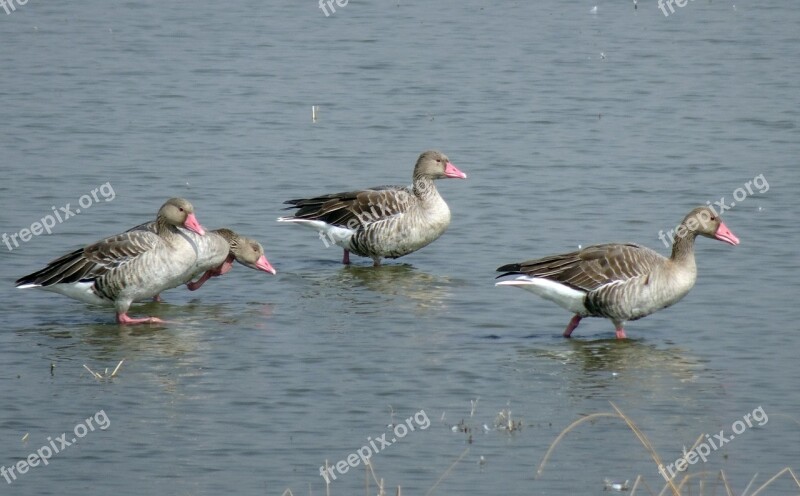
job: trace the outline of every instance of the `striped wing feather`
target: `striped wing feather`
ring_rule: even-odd
[[[287,209],[297,208],[293,218],[323,221],[330,225],[353,228],[362,225],[367,225],[385,220],[394,216],[405,213],[410,205],[414,195],[407,188],[396,186],[382,186],[364,190],[330,194],[307,199],[301,199],[289,200],[283,203],[293,205]]]
[[[591,292],[613,283],[622,283],[640,277],[648,275],[655,266],[663,262],[663,257],[651,249],[635,244],[603,244],[590,246],[578,251],[502,266],[497,270],[506,273],[501,276],[515,274],[522,274],[534,277],[540,277],[564,284],[575,289]]]
[[[114,269],[125,265],[153,248],[160,242],[160,238],[151,232],[141,231],[132,231],[109,237],[94,244],[76,250],[50,262],[45,268],[16,280],[16,285],[31,284],[46,286],[62,283],[70,283],[93,280],[103,276]]]

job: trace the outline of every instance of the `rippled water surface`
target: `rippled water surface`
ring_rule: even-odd
[[[350,1],[327,18],[315,2],[51,2],[31,0],[7,15],[0,9],[0,164],[0,231],[12,235],[108,183],[105,193],[72,217],[10,250],[0,243],[0,388],[0,466],[12,467],[65,432],[77,442],[8,483],[0,478],[0,494],[264,494],[326,494],[319,466],[341,461],[409,418],[416,429],[371,457],[376,476],[410,494],[494,495],[602,494],[605,479],[634,482],[639,474],[657,492],[665,485],[647,451],[622,420],[602,416],[571,431],[555,449],[537,479],[536,469],[559,432],[581,416],[612,411],[611,401],[637,424],[667,464],[704,434],[716,434],[761,407],[769,420],[744,431],[689,471],[723,471],[737,495],[759,473],[751,491],[785,466],[800,469],[800,398],[798,394],[798,155],[800,7],[793,2],[690,2],[665,18],[655,2],[594,2]],[[109,309],[94,308],[52,293],[14,289],[14,280],[66,252],[149,219],[171,195],[189,198],[206,228],[228,226],[262,241],[277,277],[238,267],[194,293],[179,288],[164,293],[165,303],[133,306],[132,315],[159,315],[170,325],[118,328]],[[699,282],[681,304],[627,326],[629,341],[615,341],[611,322],[587,318],[569,341],[560,337],[570,314],[527,293],[493,286],[496,266],[600,242],[633,241],[667,252],[657,233],[671,229],[691,207],[741,197],[723,216],[742,243],[736,247],[702,238],[697,243]],[[287,198],[382,184],[406,184],[418,153],[439,148],[470,178],[437,183],[454,215],[449,231],[431,246],[375,270],[365,258],[343,268],[339,249],[328,248],[310,231],[274,222]],[[331,495],[364,494],[365,469],[360,465],[331,482]],[[103,411],[109,423],[77,440],[75,426]],[[798,494],[798,486],[783,477],[762,494]],[[84,367],[109,373],[121,359],[126,360],[113,380],[95,380]],[[511,410],[514,432],[494,428],[498,412]]]

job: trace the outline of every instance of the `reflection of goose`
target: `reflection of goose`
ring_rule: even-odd
[[[341,271],[342,278],[348,278],[359,283],[373,291],[388,295],[405,297],[416,302],[422,307],[437,307],[442,305],[442,301],[449,293],[450,279],[443,276],[435,276],[418,270],[409,264],[383,267],[383,270],[372,270],[368,267],[352,267]]]
[[[53,339],[63,340],[63,345],[51,347],[56,361],[63,360],[72,361],[78,358],[100,364],[116,363],[123,358],[128,362],[166,358],[175,359],[178,363],[206,366],[196,362],[213,349],[213,340],[203,335],[213,335],[220,326],[227,326],[232,329],[242,328],[251,329],[257,328],[268,329],[272,327],[272,305],[255,303],[237,307],[238,311],[233,312],[229,304],[209,302],[200,303],[195,301],[180,305],[148,303],[144,307],[158,307],[159,311],[172,322],[169,333],[158,327],[144,326],[121,327],[106,323],[77,323],[66,326],[61,321],[41,324],[27,329],[20,329],[20,333],[35,332]],[[165,366],[171,368],[174,364],[171,359]]]
[[[520,350],[521,354],[544,358],[558,363],[558,374],[566,377],[570,384],[583,391],[588,391],[605,388],[610,380],[630,382],[630,387],[637,390],[647,389],[653,391],[674,388],[674,381],[685,382],[694,382],[703,365],[684,350],[677,348],[663,349],[651,344],[635,341],[620,341],[612,339],[589,341],[569,341],[566,346],[546,349],[532,349]]]
[[[496,270],[505,273],[500,276],[515,275],[519,276],[496,284],[521,287],[555,303],[575,314],[563,335],[568,338],[584,316],[603,317],[611,319],[616,328],[616,338],[626,338],[623,326],[625,322],[639,319],[672,305],[682,299],[694,286],[697,274],[694,252],[695,239],[698,235],[723,241],[732,245],[739,245],[739,240],[726,226],[714,210],[702,205],[688,213],[677,229],[671,256],[667,258],[646,247],[635,244],[605,244],[590,246],[578,251],[502,266]]]
[[[154,389],[183,399],[201,393],[191,385],[218,366],[219,357],[226,354],[215,347],[217,329],[224,327],[230,330],[241,328],[252,329],[260,325],[271,326],[270,320],[265,318],[260,305],[247,305],[239,312],[232,312],[229,305],[210,303],[190,303],[179,305],[149,303],[144,308],[157,306],[164,319],[172,322],[168,333],[163,328],[148,326],[118,326],[106,323],[76,323],[65,326],[62,322],[43,324],[17,331],[23,333],[37,333],[53,341],[47,345],[50,351],[49,356],[56,365],[56,375],[75,369],[79,372],[83,370],[80,364],[85,363],[95,370],[112,369],[121,359],[125,359],[118,380],[135,380],[141,387]]]
[[[345,313],[369,313],[371,308],[378,308],[375,304],[374,296],[380,296],[382,300],[389,296],[394,303],[402,305],[409,300],[415,304],[417,310],[423,311],[442,308],[450,294],[451,280],[447,277],[433,275],[423,272],[408,264],[383,266],[379,271],[369,267],[348,266],[334,273],[321,274],[318,270],[301,277],[316,282],[305,292],[304,297],[343,300],[347,303],[341,307]],[[380,306],[381,313],[385,306],[383,302]]]

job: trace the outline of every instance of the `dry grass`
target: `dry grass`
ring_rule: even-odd
[[[377,476],[375,472],[373,461],[368,460],[365,465],[365,495],[377,494],[377,496],[390,496],[391,493],[395,496],[402,496],[402,488],[398,484],[394,489],[388,488],[383,478]],[[433,495],[439,484],[449,477],[451,471],[458,465],[469,452],[469,448],[466,448],[457,458],[442,474],[431,488],[426,492],[426,496]],[[326,480],[325,496],[331,496],[330,486],[331,482]],[[288,487],[280,496],[294,496],[293,492]],[[371,493],[371,483],[373,483],[377,493]],[[327,470],[329,465],[326,459],[324,465]],[[309,487],[309,496],[314,495]]]
[[[694,479],[698,479],[699,495],[716,494],[717,485],[721,482],[727,496],[736,496],[728,481],[724,471],[719,469],[719,472],[710,472],[704,471],[684,475],[680,482],[675,479],[668,481],[658,493],[652,490],[641,475],[638,475],[630,489],[630,496],[634,496],[640,488],[652,496],[663,496],[669,491],[675,496],[694,494],[689,490]],[[662,466],[663,462],[648,438],[634,422],[612,402],[610,402],[614,412],[603,412],[592,414],[574,421],[561,432],[551,444],[544,456],[537,469],[535,479],[540,477],[553,451],[567,433],[586,422],[605,417],[619,418],[624,421],[651,456],[657,467]],[[748,493],[759,474],[755,474],[746,488],[739,496],[756,496],[763,493],[769,486],[784,474],[788,474],[800,490],[800,481],[794,472],[790,467],[785,467],[757,488],[752,493]],[[704,438],[701,434],[689,451],[693,450]],[[718,474],[710,486],[707,482],[707,477],[712,475]],[[711,489],[714,493],[708,493]]]
[[[670,480],[659,489],[662,479],[658,476],[656,490],[652,489],[643,476],[639,474],[633,482],[615,483],[605,480],[606,490],[614,492],[622,491],[632,496],[639,494],[648,494],[652,496],[664,496],[671,493],[672,496],[713,495],[737,496],[731,485],[724,470],[717,471],[701,471],[684,474],[682,478]],[[662,459],[648,438],[638,425],[613,402],[609,402],[613,411],[595,413],[578,419],[561,431],[546,451],[536,471],[535,480],[540,477],[555,449],[567,434],[586,422],[591,422],[603,418],[613,418],[622,420],[644,447],[657,467],[664,465]],[[402,486],[388,486],[385,480],[377,475],[373,464],[370,459],[365,465],[365,495],[390,496],[402,496]],[[755,474],[739,496],[764,496],[768,487],[780,478],[789,476],[800,490],[800,480],[791,467],[785,467],[754,489],[759,473]],[[449,466],[425,494],[425,496],[433,495],[441,483],[447,479],[458,464],[468,455],[471,448],[467,447]],[[510,409],[504,410],[498,413],[497,430],[516,431],[523,425],[521,421],[512,420]],[[688,451],[694,450],[703,440],[704,436],[700,435]],[[327,481],[324,496],[331,496],[331,483]],[[458,426],[464,427],[464,432],[471,430],[463,419]],[[281,496],[295,496],[290,489],[286,489]],[[472,403],[471,418],[474,414],[477,404],[477,399]],[[784,415],[796,423],[798,421],[792,417]],[[314,494],[309,486],[308,496]],[[326,459],[325,468],[329,467]],[[720,485],[723,491],[719,493]]]
[[[108,368],[106,368],[102,374],[94,371],[89,368],[85,363],[83,366],[95,379],[102,380],[108,380],[114,378],[118,373],[124,360],[123,358],[113,370],[109,375]]]

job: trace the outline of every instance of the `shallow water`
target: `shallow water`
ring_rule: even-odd
[[[457,459],[434,494],[602,494],[604,478],[621,481],[642,475],[651,488],[664,486],[649,455],[622,421],[606,418],[577,428],[560,443],[537,480],[535,470],[558,432],[583,415],[611,411],[610,400],[638,424],[667,464],[704,433],[715,434],[761,406],[769,421],[738,436],[690,471],[723,469],[738,495],[757,472],[756,486],[786,465],[798,469],[797,302],[798,80],[800,7],[692,2],[665,18],[654,2],[597,4],[553,2],[351,2],[327,18],[314,2],[258,3],[85,2],[80,5],[32,0],[0,18],[4,62],[0,77],[1,229],[10,235],[108,182],[114,192],[10,251],[0,244],[3,303],[0,307],[0,382],[5,400],[0,415],[0,465],[9,467],[102,409],[110,423],[3,487],[3,494],[282,494],[325,494],[320,464],[336,463],[421,410],[431,421],[372,457],[376,474],[405,494],[425,494]],[[157,315],[172,322],[164,327],[117,327],[110,312],[44,292],[15,290],[12,282],[64,252],[147,220],[167,197],[189,197],[205,227],[228,226],[262,241],[279,275],[273,277],[239,267],[194,293],[179,289],[164,293],[165,303],[135,306],[132,315]],[[699,282],[681,304],[627,326],[629,341],[616,342],[610,322],[587,318],[569,341],[560,337],[570,315],[524,292],[493,286],[496,266],[600,242],[635,241],[667,253],[657,234],[673,227],[692,206],[726,198],[761,174],[765,183],[723,216],[742,243],[736,247],[701,238],[697,245]],[[429,147],[443,150],[470,179],[437,183],[454,214],[450,230],[430,247],[374,270],[365,258],[348,267],[310,231],[276,223],[284,199],[363,186],[408,182],[416,156]],[[363,494],[365,474],[361,465],[331,482],[331,495]],[[508,408],[523,427],[511,433],[493,428],[497,412]],[[94,380],[83,367],[111,370],[126,359],[114,380]],[[767,494],[798,494],[786,478],[770,487]],[[317,123],[311,123],[311,105],[320,106]],[[458,432],[462,418],[471,432]]]

